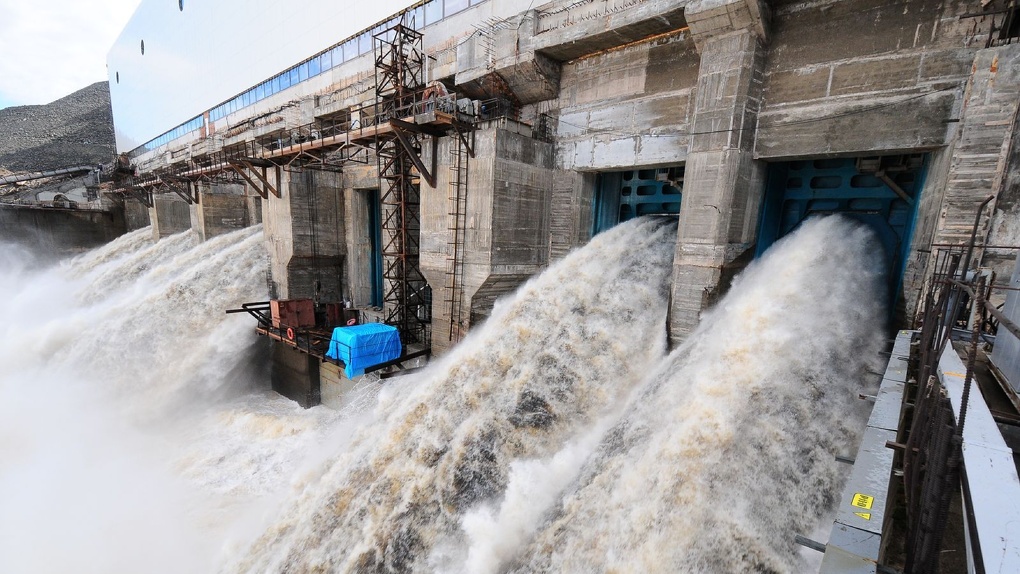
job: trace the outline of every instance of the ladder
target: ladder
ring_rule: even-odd
[[[458,343],[467,327],[463,312],[464,248],[466,227],[468,159],[468,151],[459,137],[451,137],[450,157],[449,202],[450,210],[448,214],[450,218],[447,263],[447,301],[450,311],[449,341]]]

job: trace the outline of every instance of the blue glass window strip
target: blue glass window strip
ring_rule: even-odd
[[[404,13],[408,15],[407,21],[417,30],[464,10],[469,6],[476,6],[486,0],[433,0],[422,5],[405,10],[390,20],[328,49],[278,74],[243,93],[209,110],[209,121],[216,121],[243,108],[258,102],[308,79],[315,77],[359,56],[373,52],[373,36],[395,25]],[[155,149],[203,126],[203,116],[199,116],[169,131],[142,145],[145,150]]]

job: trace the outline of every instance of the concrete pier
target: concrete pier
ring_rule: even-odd
[[[714,303],[727,288],[732,277],[750,260],[756,237],[765,163],[754,158],[753,149],[757,111],[760,107],[766,54],[762,13],[766,10],[756,2],[738,1],[729,3],[698,2],[688,7],[687,18],[700,53],[700,62],[694,103],[690,150],[687,158],[678,242],[675,260],[670,315],[670,337],[675,342],[681,341],[696,328],[700,312]]]
[[[285,344],[274,342],[272,346],[272,357],[271,382],[273,390],[297,402],[302,406],[306,408],[319,405],[321,401],[320,378],[321,361],[313,356],[301,352]]]
[[[41,253],[62,256],[77,253],[106,244],[127,231],[123,210],[114,208],[107,210],[64,209],[51,207],[0,205],[0,225],[3,229],[3,237],[5,241],[25,244]]]
[[[466,207],[463,246],[463,275],[455,289],[451,284],[453,222],[450,189],[452,147],[458,144],[453,138],[444,138],[438,152],[439,163],[436,187],[423,186],[421,259],[423,271],[433,291],[432,344],[434,352],[440,353],[461,339],[468,329],[488,316],[496,298],[510,292],[548,263],[549,205],[554,170],[552,145],[532,139],[530,127],[525,129],[514,123],[505,123],[501,126],[482,127],[474,135],[475,157],[467,161]],[[453,296],[461,299],[454,305]]]

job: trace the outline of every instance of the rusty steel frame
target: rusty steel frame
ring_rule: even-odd
[[[273,165],[263,165],[257,166],[246,160],[237,160],[228,163],[232,169],[245,180],[248,184],[254,190],[264,199],[268,199],[270,193],[278,198],[282,196],[279,191],[280,185],[280,167]],[[272,169],[275,180],[275,186],[269,179],[268,169]]]
[[[386,322],[397,327],[405,344],[421,343],[430,346],[431,290],[419,267],[420,215],[420,180],[436,186],[438,138],[453,133],[470,158],[475,156],[474,132],[479,106],[465,110],[457,106],[461,101],[454,92],[438,97],[428,95],[425,83],[426,58],[422,46],[422,34],[400,23],[373,36],[375,59],[375,97],[372,103],[348,111],[341,117],[322,117],[311,123],[226,146],[220,150],[175,163],[151,173],[121,192],[150,202],[153,191],[181,191],[162,184],[167,180],[182,182],[242,180],[262,198],[280,197],[281,170],[292,171],[314,169],[342,172],[348,162],[369,164],[368,150],[374,150],[381,190],[384,274],[384,304]],[[520,113],[516,106],[498,106],[501,113]],[[423,147],[430,146],[430,166],[423,159]]]
[[[1020,40],[1020,3],[1015,0],[1003,0],[1001,9],[992,6],[994,0],[986,0],[982,3],[982,12],[967,12],[957,17],[961,20],[968,19],[980,19],[981,24],[985,23],[986,18],[990,18],[987,38],[984,45],[985,48],[1008,45]],[[976,38],[981,32],[977,21],[973,26],[971,32],[972,37]],[[1002,15],[1001,21],[997,22],[997,16]]]
[[[431,172],[423,165],[421,152],[426,134],[416,129],[408,129],[409,125],[394,116],[397,110],[413,106],[419,93],[424,89],[425,57],[422,48],[422,33],[399,24],[374,36],[376,96],[374,106],[376,125],[387,122],[389,130],[376,129],[375,143],[378,171],[381,184],[380,199],[382,214],[384,287],[383,302],[387,323],[397,328],[405,345],[419,343],[429,346],[429,324],[431,320],[431,302],[428,292],[429,287],[419,267],[420,213],[420,178],[424,177],[434,183],[434,163]]]
[[[190,205],[199,204],[199,193],[197,188],[193,186],[191,181],[185,180],[172,179],[166,176],[161,177],[157,175],[157,178],[160,182],[160,186],[176,194]]]
[[[438,98],[426,96],[427,88],[412,89],[407,87],[398,101],[374,101],[346,112],[344,119],[320,118],[310,123],[226,146],[220,150],[176,162],[146,174],[119,191],[127,196],[139,198],[137,194],[129,193],[127,189],[148,189],[156,193],[176,192],[162,183],[167,180],[179,182],[194,181],[222,181],[228,183],[242,183],[256,191],[263,199],[273,195],[279,196],[280,174],[278,169],[271,181],[267,170],[274,167],[290,172],[309,169],[342,173],[346,165],[353,163],[368,165],[372,160],[368,153],[375,150],[380,139],[396,139],[410,155],[415,168],[429,183],[434,183],[435,166],[428,167],[421,161],[420,143],[429,138],[434,140],[453,131],[474,157],[473,143],[466,135],[474,132],[474,123],[480,118],[457,109],[458,95],[454,92]],[[495,100],[482,102],[482,109],[490,108],[503,116],[511,110]],[[357,114],[357,119],[351,119],[352,114]]]
[[[987,206],[993,198],[989,197],[978,206],[968,243],[941,247],[932,253],[932,277],[921,294],[920,332],[917,351],[911,361],[914,377],[908,386],[913,396],[908,394],[904,419],[909,424],[901,430],[896,442],[886,445],[896,449],[902,464],[903,487],[907,524],[905,573],[935,572],[950,505],[954,496],[960,492],[961,477],[965,476],[961,448],[968,404],[974,381],[979,347],[985,334],[997,328],[992,319],[1015,335],[1020,336],[1020,328],[987,301],[994,288],[994,279],[979,273],[969,276],[975,251],[983,247],[977,244],[977,233]],[[966,354],[962,401],[958,421],[937,373],[939,361],[951,342],[954,326],[966,316],[973,319],[969,335],[964,343]]]
[[[148,189],[128,188],[124,193],[137,200],[150,209],[154,206],[154,200],[152,191]]]

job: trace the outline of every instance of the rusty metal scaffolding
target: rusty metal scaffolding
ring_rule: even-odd
[[[436,187],[437,138],[450,135],[456,139],[454,228],[456,245],[463,245],[463,199],[468,157],[474,157],[475,122],[515,116],[519,110],[503,97],[476,103],[425,83],[426,58],[422,49],[422,34],[401,23],[374,35],[376,93],[373,102],[323,117],[299,127],[285,127],[206,153],[170,160],[170,164],[129,181],[120,191],[152,207],[154,193],[175,193],[190,204],[199,201],[198,185],[213,183],[243,183],[264,199],[280,196],[281,172],[312,169],[339,172],[352,163],[368,164],[374,152],[380,179],[380,200],[382,208],[384,303],[386,322],[399,328],[404,344],[430,343],[431,290],[419,267],[420,207],[420,181]],[[455,268],[462,267],[463,249],[459,248],[453,262]],[[455,271],[454,291],[463,274]]]
[[[905,573],[936,572],[944,532],[953,496],[959,489],[963,421],[957,425],[948,394],[937,375],[938,361],[948,344],[960,293],[952,282],[957,276],[960,258],[939,255],[932,281],[925,295],[923,316],[918,349],[917,377],[907,391],[913,395],[913,411],[909,417],[910,425],[902,430],[897,440],[905,443],[902,452],[903,488],[907,524]],[[972,364],[969,360],[965,389],[969,392],[973,377]]]
[[[417,95],[425,88],[425,57],[422,48],[422,34],[399,23],[394,27],[374,36],[376,85],[376,117],[388,119],[393,130],[376,136],[375,148],[381,185],[380,200],[382,212],[384,287],[383,301],[387,323],[398,328],[404,344],[428,343],[431,318],[431,298],[429,285],[421,272],[419,264],[420,212],[420,177],[427,177],[434,185],[434,167],[430,172],[421,161],[422,146],[426,139],[431,140],[433,166],[435,161],[436,137],[427,138],[425,133],[400,120],[397,111],[414,106]]]
[[[905,574],[937,572],[943,536],[953,497],[960,493],[960,479],[965,475],[961,449],[968,405],[980,347],[1000,326],[1020,337],[1020,329],[987,301],[992,290],[996,288],[994,274],[988,276],[971,269],[975,251],[977,231],[985,208],[993,198],[989,197],[978,208],[969,244],[943,247],[932,252],[933,274],[919,300],[920,335],[910,368],[913,375],[907,391],[907,411],[896,443],[888,445],[897,449],[903,472],[903,490],[906,520]],[[954,339],[966,347],[966,368],[959,420],[938,375],[939,360]]]
[[[968,40],[978,40],[983,35],[987,34],[984,47],[1002,46],[1020,42],[1020,0],[982,0],[980,11],[964,13],[958,17],[962,20],[971,18],[973,21]]]

